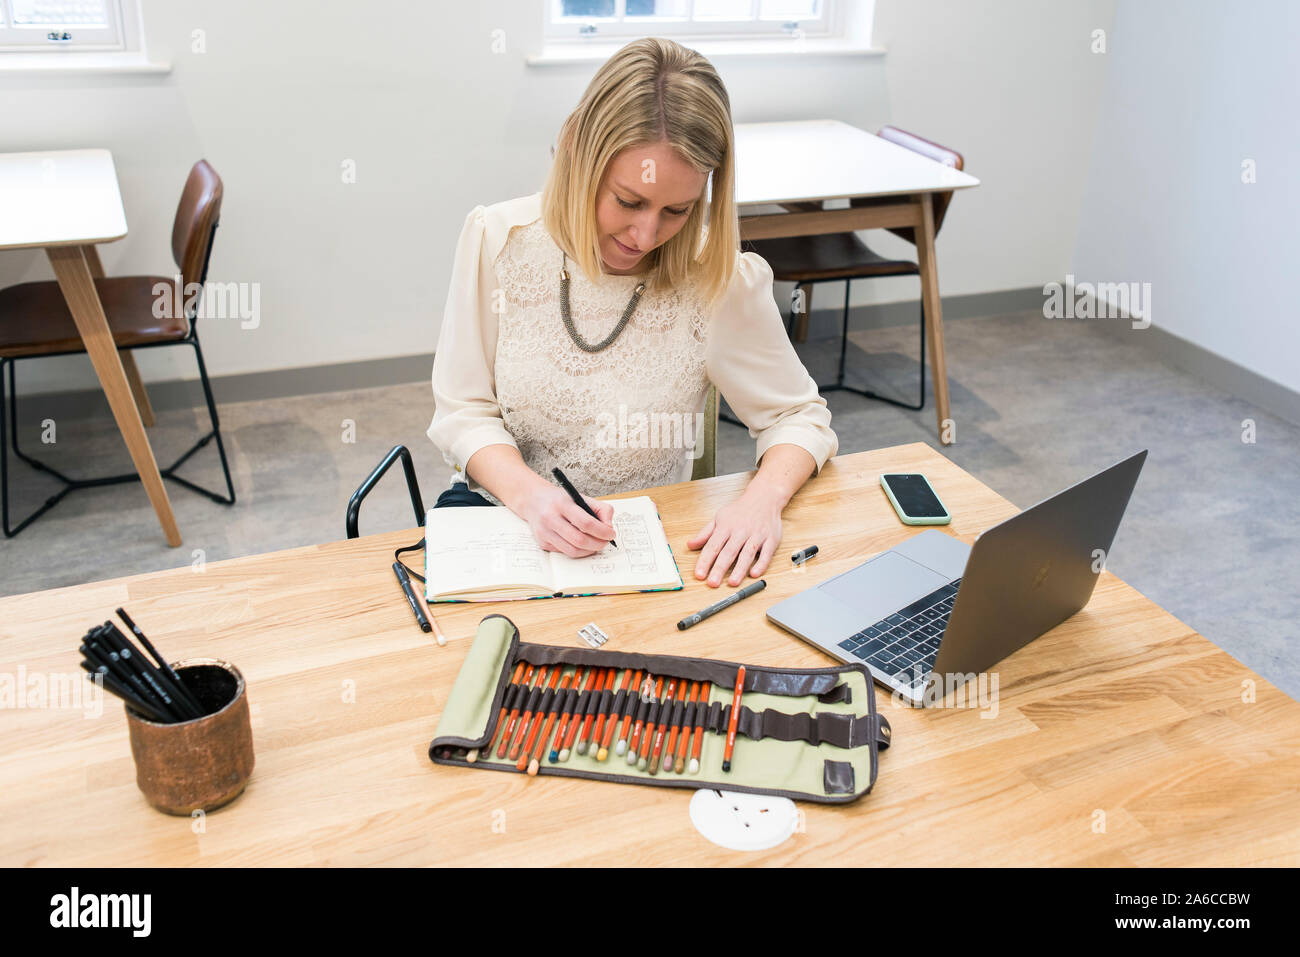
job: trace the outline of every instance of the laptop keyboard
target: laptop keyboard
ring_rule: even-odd
[[[961,579],[934,591],[839,643],[839,647],[891,677],[916,676],[912,684],[918,684],[933,668],[939,645],[948,622]]]

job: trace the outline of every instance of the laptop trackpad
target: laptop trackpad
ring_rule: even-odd
[[[872,623],[894,612],[916,599],[947,584],[950,579],[891,550],[869,562],[823,584],[820,588],[837,600],[863,613],[865,623]]]

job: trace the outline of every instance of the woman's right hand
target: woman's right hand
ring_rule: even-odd
[[[573,502],[565,491],[539,477],[539,482],[526,492],[517,513],[527,521],[536,541],[545,551],[556,551],[573,558],[582,558],[599,552],[616,536],[612,525],[613,509],[611,504],[582,496],[601,520],[594,519]]]

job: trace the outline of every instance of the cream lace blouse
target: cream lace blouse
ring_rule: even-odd
[[[460,235],[432,373],[434,413],[428,434],[453,470],[451,478],[496,501],[463,470],[475,451],[498,442],[515,446],[530,469],[549,479],[552,467],[559,466],[579,489],[593,497],[689,480],[710,380],[757,441],[756,464],[773,444],[792,443],[809,451],[819,468],[839,448],[826,404],[791,346],[773,295],[771,268],[754,252],[738,253],[735,278],[709,316],[693,285],[653,295],[646,291],[621,335],[604,350],[591,354],[578,349],[563,326],[558,301],[562,253],[543,226],[540,193],[470,210]],[[595,284],[569,259],[571,317],[578,333],[589,343],[599,343],[614,328],[641,277],[603,274]]]

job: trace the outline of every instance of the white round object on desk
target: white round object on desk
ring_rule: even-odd
[[[784,797],[709,789],[696,791],[690,803],[689,811],[692,822],[698,831],[713,843],[731,850],[754,851],[772,848],[784,842],[794,833],[798,820],[798,812],[794,802]]]

